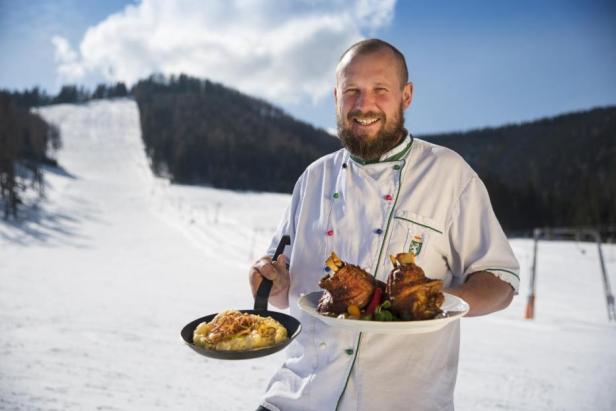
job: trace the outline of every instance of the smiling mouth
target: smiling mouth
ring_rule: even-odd
[[[375,118],[368,118],[364,119],[360,118],[353,118],[353,120],[354,122],[363,126],[369,126],[379,121],[379,118],[377,117]]]

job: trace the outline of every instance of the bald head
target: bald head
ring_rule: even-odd
[[[403,54],[391,44],[379,39],[367,39],[356,43],[349,47],[342,55],[338,63],[336,70],[336,75],[338,79],[342,70],[357,56],[362,55],[374,54],[380,52],[384,52],[392,54],[397,65],[401,88],[408,82],[408,68]]]

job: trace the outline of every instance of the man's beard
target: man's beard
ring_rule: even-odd
[[[348,122],[352,124],[353,118],[358,116],[365,117],[378,117],[380,122],[385,125],[378,131],[376,138],[366,142],[365,136],[355,134],[350,127],[346,128],[339,114],[337,117],[337,123],[338,135],[344,147],[352,154],[366,161],[373,161],[377,160],[383,155],[395,147],[406,135],[407,131],[404,127],[404,111],[401,103],[399,110],[398,119],[391,124],[387,125],[387,119],[384,113],[380,113],[372,112],[362,113],[358,111],[352,111],[348,113],[347,118]]]

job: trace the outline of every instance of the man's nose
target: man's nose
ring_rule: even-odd
[[[353,108],[356,110],[359,110],[363,112],[370,111],[374,106],[374,99],[370,92],[364,91],[360,91],[358,95]]]

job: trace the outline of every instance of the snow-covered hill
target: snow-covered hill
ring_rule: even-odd
[[[90,409],[153,410],[157,409],[254,410],[271,374],[283,359],[283,354],[239,362],[208,360],[187,349],[179,339],[179,330],[188,320],[230,307],[249,308],[252,303],[245,276],[251,260],[262,253],[289,199],[287,195],[233,192],[203,188],[173,186],[151,175],[140,136],[137,107],[131,100],[115,100],[79,106],[63,105],[40,110],[45,119],[60,125],[64,146],[57,159],[65,171],[47,171],[48,197],[29,221],[21,225],[0,223],[0,409]],[[616,324],[608,324],[595,245],[586,243],[541,243],[538,267],[536,321],[522,320],[532,254],[532,242],[514,239],[513,245],[522,265],[523,290],[509,309],[488,317],[462,320],[462,352],[456,398],[458,410],[616,410],[616,394],[612,389],[616,376]],[[616,246],[603,247],[612,282],[616,286]]]

